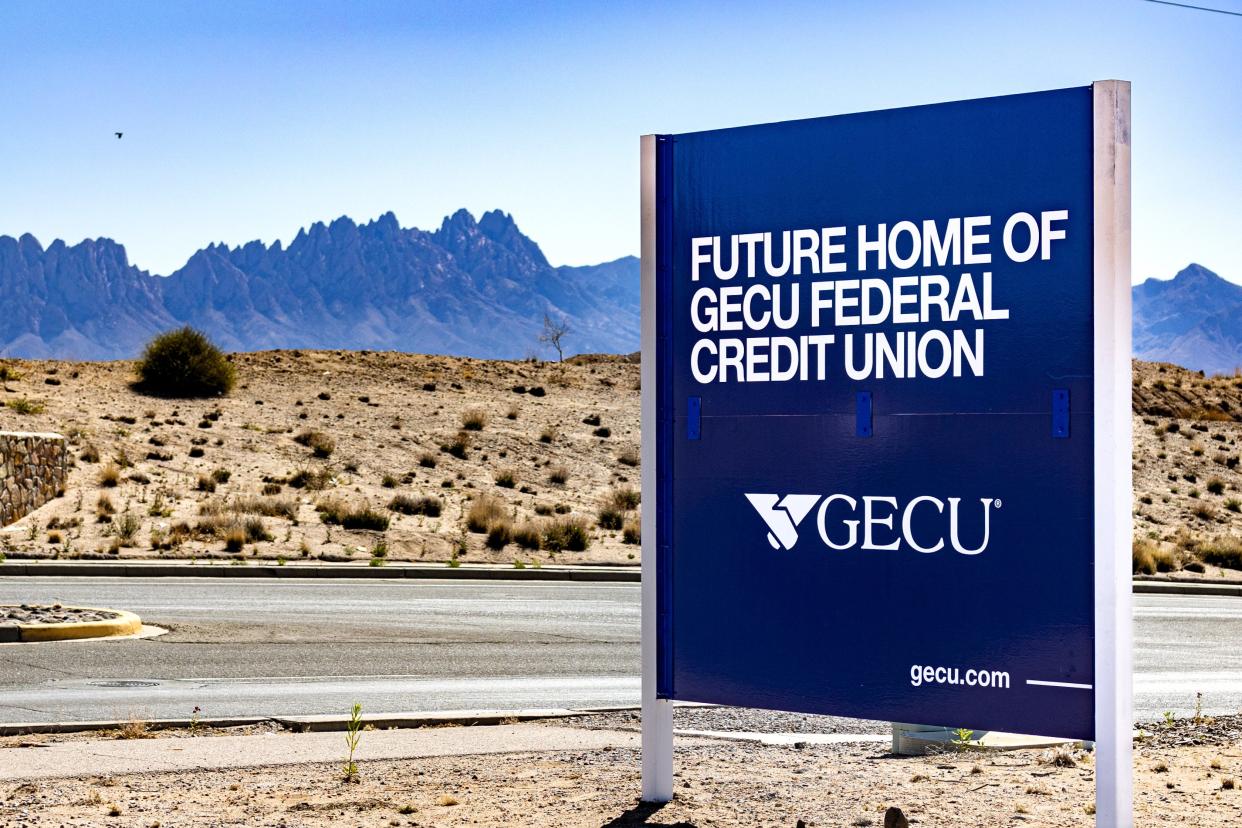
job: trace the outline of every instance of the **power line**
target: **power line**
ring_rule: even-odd
[[[1174,2],[1170,0],[1144,0],[1148,2],[1172,6],[1181,8],[1211,12],[1227,15],[1242,17],[1242,12],[1233,11],[1222,9],[1198,6],[1189,4]]]

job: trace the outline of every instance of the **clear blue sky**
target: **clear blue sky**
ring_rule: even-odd
[[[1078,85],[1117,76],[1134,82],[1134,274],[1169,277],[1192,259],[1242,282],[1242,19],[1131,0],[1004,2],[476,2],[64,2],[4,2],[0,7],[0,79],[5,115],[0,133],[0,234],[33,233],[43,241],[108,236],[125,243],[136,265],[167,274],[208,241],[289,240],[301,226],[345,214],[365,220],[392,209],[404,225],[431,228],[455,208],[509,210],[555,263],[586,264],[637,252],[637,138],[644,132],[674,132]],[[1242,11],[1241,0],[1200,0],[1204,4]]]

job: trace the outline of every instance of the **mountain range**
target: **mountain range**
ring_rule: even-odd
[[[1150,279],[1132,288],[1133,340],[1133,356],[1146,360],[1170,362],[1209,374],[1232,373],[1242,365],[1242,286],[1226,280],[1199,264],[1191,264],[1167,280]]]
[[[545,314],[568,323],[567,351],[629,353],[639,347],[639,261],[631,256],[592,266],[553,266],[508,214],[494,209],[477,220],[464,208],[445,218],[436,231],[402,227],[391,212],[362,225],[345,216],[301,230],[288,246],[254,241],[236,248],[216,243],[194,253],[182,268],[167,276],[155,276],[130,264],[124,246],[106,237],[68,245],[58,239],[45,248],[31,235],[0,237],[0,356],[31,358],[110,359],[133,358],[154,334],[186,323],[202,329],[225,349],[243,351],[288,348],[393,350],[491,358],[520,358],[536,353],[551,356],[538,342]],[[1242,287],[1194,263],[1167,280],[1150,279],[1133,288],[1134,355],[1144,360],[1167,361],[1210,373],[1228,373],[1242,365]]]
[[[319,348],[394,350],[493,358],[519,358],[540,352],[539,336],[545,314],[569,324],[564,343],[569,352],[633,352],[639,345],[639,262],[634,256],[586,267],[554,267],[507,213],[491,210],[478,219],[460,209],[433,231],[402,227],[391,212],[363,225],[345,217],[303,229],[289,245],[252,242],[236,248],[216,243],[194,253],[182,268],[164,278],[132,266],[122,245],[103,237],[70,246],[58,240],[45,248],[31,234],[0,239],[0,357],[98,359],[133,358],[154,333],[187,323],[205,331],[224,349]]]

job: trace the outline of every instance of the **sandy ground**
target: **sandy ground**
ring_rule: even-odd
[[[639,488],[639,366],[619,356],[568,363],[503,362],[391,353],[285,351],[234,355],[239,383],[228,397],[196,401],[150,398],[131,391],[133,363],[6,362],[21,378],[0,384],[0,430],[55,431],[70,437],[74,467],[64,496],[0,532],[0,549],[11,558],[207,558],[354,561],[367,564],[379,550],[386,561],[448,562],[456,549],[462,561],[533,565],[548,562],[638,564],[638,545],[625,543],[622,531],[597,526],[601,501],[616,489]],[[464,512],[483,494],[495,499],[514,526],[580,517],[590,528],[590,548],[553,554],[508,545],[496,550],[487,548],[484,534],[466,531]],[[349,530],[324,523],[315,507],[333,499],[353,508],[368,506],[390,517],[387,531]],[[217,514],[261,519],[268,540],[248,540],[240,553],[226,551],[223,536],[199,531]],[[395,495],[438,498],[441,515],[404,514],[387,508]],[[462,458],[441,450],[462,431],[466,413],[482,414],[480,430],[464,431],[470,444]],[[307,431],[319,432],[332,444],[322,458],[295,438]],[[31,400],[38,413],[19,413],[5,402]],[[257,503],[270,514],[256,514],[236,506]],[[313,482],[299,487],[293,479],[300,471]],[[638,518],[636,506],[621,515],[627,522]],[[512,475],[511,488],[498,480],[505,471]],[[108,485],[108,469],[117,471],[116,485]]]
[[[970,753],[897,759],[875,744],[776,748],[722,741],[679,749],[675,801],[658,808],[638,804],[639,755],[632,749],[363,762],[357,783],[342,782],[338,765],[296,765],[224,771],[139,774],[10,784],[0,789],[0,826],[628,826],[881,826],[886,807],[900,807],[914,826],[1092,826],[1093,772],[1090,754],[1075,753],[1072,767],[1055,765],[1052,752]],[[1242,777],[1242,742],[1235,737],[1220,743],[1178,746],[1156,738],[1135,747],[1135,809],[1137,825],[1233,826],[1242,823],[1242,789],[1228,789],[1228,781]]]

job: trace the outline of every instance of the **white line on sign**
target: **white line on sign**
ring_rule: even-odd
[[[1094,688],[1092,684],[1076,683],[1049,681],[1033,680],[1026,680],[1026,684],[1030,685],[1078,689],[1085,689],[1089,690]]]

